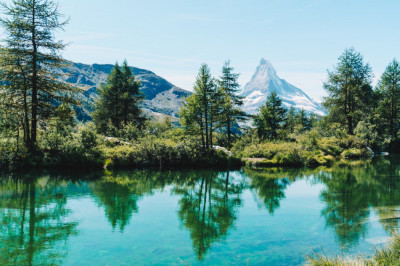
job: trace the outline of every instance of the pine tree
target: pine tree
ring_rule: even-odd
[[[140,81],[136,80],[131,69],[128,65],[127,61],[125,60],[122,66],[123,79],[122,82],[122,95],[121,99],[122,107],[122,114],[123,112],[122,122],[125,127],[129,122],[135,121],[139,125],[143,124],[144,120],[141,109],[139,108],[139,104],[144,100],[144,96],[139,90],[141,85]]]
[[[301,126],[302,130],[302,131],[306,131],[311,129],[312,125],[312,123],[305,110],[303,109],[302,109],[296,114],[295,118],[296,122],[297,125]]]
[[[346,126],[349,134],[353,134],[354,127],[368,114],[368,112],[373,93],[371,85],[372,71],[369,64],[364,64],[363,57],[352,48],[344,51],[344,52],[339,58],[339,62],[336,68],[332,71],[328,71],[328,81],[324,83],[324,88],[327,92],[329,96],[325,97],[323,105],[329,112],[328,116],[332,122],[337,122]]]
[[[243,104],[243,97],[238,95],[240,86],[237,80],[238,80],[239,74],[233,73],[233,66],[232,68],[228,59],[224,64],[219,82],[220,87],[223,98],[220,123],[220,128],[223,128],[227,135],[228,147],[231,146],[232,140],[232,136],[234,133],[234,127],[238,125],[238,123],[246,120],[247,118],[246,114],[240,108]]]
[[[274,140],[278,138],[278,133],[283,127],[285,119],[286,113],[287,112],[285,108],[282,104],[282,100],[278,96],[276,92],[272,92],[268,97],[266,103],[262,106],[260,108],[259,114],[255,116],[254,121],[255,126],[256,126],[259,137],[264,140],[266,139],[270,140]]]
[[[399,122],[400,100],[400,65],[398,61],[394,59],[387,67],[385,71],[382,75],[381,79],[378,86],[382,99],[380,108],[382,117],[385,121],[387,126],[389,135],[394,139],[397,139],[397,135],[399,128]]]
[[[291,134],[294,133],[295,128],[296,124],[296,112],[293,106],[292,105],[288,112],[285,121],[285,127],[287,131]]]
[[[197,98],[195,94],[192,94],[185,99],[179,113],[180,120],[180,124],[184,127],[187,134],[192,135],[200,135],[201,137],[203,147],[205,147],[205,142],[203,128],[203,114],[200,103],[195,99]]]
[[[98,129],[102,133],[106,133],[113,126],[117,131],[131,123],[133,123],[137,126],[141,126],[144,121],[141,110],[139,106],[144,97],[139,90],[140,86],[140,82],[136,80],[126,61],[125,61],[121,68],[117,62],[107,79],[107,84],[102,84],[99,90],[99,98],[96,102],[96,110],[93,114],[93,117]]]
[[[75,103],[72,98],[73,89],[67,85],[56,81],[59,75],[53,70],[66,64],[58,53],[66,47],[64,43],[55,40],[54,33],[64,27],[69,21],[60,21],[61,15],[58,11],[58,5],[50,0],[15,0],[9,5],[2,3],[6,15],[0,22],[5,31],[6,37],[4,41],[6,46],[0,50],[0,79],[5,81],[2,87],[2,97],[6,100],[5,105],[12,110],[19,110],[20,116],[20,125],[24,130],[24,138],[26,146],[32,151],[36,148],[38,126],[40,122],[54,115],[58,104],[65,103]]]
[[[210,146],[212,147],[214,143],[213,134],[215,130],[219,128],[220,121],[221,119],[221,115],[224,109],[224,99],[225,95],[223,91],[219,88],[217,88],[217,83],[218,83],[215,79],[213,83],[214,87],[214,88],[210,90],[209,103],[209,117],[210,115],[209,122],[210,126],[209,133]]]
[[[208,65],[202,64],[195,82],[193,94],[187,98],[180,112],[181,123],[187,131],[193,133],[202,135],[201,137],[203,148],[207,149],[212,147],[212,135],[214,128],[215,116],[216,112],[215,112],[218,102],[215,102],[217,93],[217,88],[215,85],[215,81],[212,77]]]

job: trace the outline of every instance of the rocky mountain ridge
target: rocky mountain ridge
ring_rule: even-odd
[[[168,115],[173,117],[177,117],[180,108],[183,103],[183,98],[188,96],[192,93],[182,89],[174,85],[151,71],[135,67],[131,67],[136,79],[140,80],[141,84],[141,90],[145,96],[142,106],[146,113],[153,115]],[[75,87],[81,88],[83,91],[79,98],[81,105],[76,108],[78,119],[85,121],[91,119],[90,113],[93,111],[95,100],[98,96],[97,91],[101,84],[107,82],[107,78],[114,66],[110,64],[94,64],[90,65],[79,63],[70,62],[67,66],[57,70],[60,75],[61,82],[65,82]]]

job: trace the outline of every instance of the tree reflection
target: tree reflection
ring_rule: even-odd
[[[65,221],[70,211],[65,207],[67,198],[64,189],[58,186],[55,181],[45,177],[40,179],[29,177],[25,177],[20,179],[1,179],[0,186],[0,265],[47,265],[61,264],[64,257],[67,253],[66,245],[66,241],[71,234],[77,234],[76,228],[77,223]]]
[[[188,177],[187,182],[178,186],[174,189],[175,193],[182,196],[179,202],[179,208],[178,215],[183,226],[189,230],[195,252],[199,260],[202,260],[205,254],[214,242],[220,240],[227,235],[230,228],[233,227],[234,223],[237,218],[237,210],[241,203],[240,195],[243,188],[243,184],[231,178],[229,172],[225,174],[209,171],[202,172],[194,172]]]
[[[383,157],[375,160],[373,167],[375,171],[374,175],[375,179],[379,181],[375,187],[376,193],[372,204],[380,219],[380,221],[383,227],[388,233],[393,234],[399,229],[400,223],[400,156],[391,156],[389,157]]]
[[[321,200],[325,202],[326,206],[321,213],[325,218],[326,222],[326,226],[334,228],[341,247],[350,247],[358,243],[360,236],[365,236],[367,228],[367,220],[370,214],[369,203],[370,189],[368,185],[363,181],[361,172],[356,169],[343,167],[345,168],[337,168],[331,173],[321,173],[320,178],[327,187],[321,193]]]
[[[367,220],[370,215],[370,209],[373,208],[379,216],[379,220],[383,227],[388,233],[393,234],[399,228],[400,212],[400,181],[399,183],[400,164],[399,157],[395,156],[389,157],[376,157],[371,161],[367,161],[360,165],[343,165],[334,167],[330,172],[321,172],[317,177],[325,184],[326,188],[321,193],[321,199],[325,202],[326,206],[321,213],[325,217],[327,226],[334,228],[338,239],[342,247],[350,247],[358,243],[359,238],[365,235],[368,227]]]
[[[139,212],[138,202],[143,196],[152,194],[153,190],[159,188],[163,188],[174,179],[175,175],[171,173],[167,172],[139,171],[132,172],[106,172],[106,175],[99,180],[92,183],[91,187],[99,205],[104,207],[105,214],[114,231],[118,227],[121,232],[123,232],[125,227],[129,222],[133,214]]]
[[[0,179],[0,265],[23,265],[62,264],[64,258],[67,254],[67,240],[71,234],[77,234],[77,223],[70,221],[67,198],[75,193],[93,196],[95,200],[104,210],[104,214],[113,230],[124,231],[135,213],[139,212],[139,202],[143,197],[166,188],[179,196],[178,207],[178,216],[182,227],[190,233],[194,252],[201,261],[215,243],[224,239],[234,227],[242,201],[241,196],[243,190],[248,189],[254,192],[262,207],[272,214],[277,212],[289,186],[299,179],[325,186],[319,194],[323,207],[321,215],[325,221],[325,226],[335,233],[338,243],[343,247],[356,246],[360,238],[366,235],[368,228],[368,220],[372,210],[377,214],[380,222],[386,231],[392,234],[400,227],[400,157],[377,158],[363,163],[358,162],[325,168],[310,169],[294,168],[243,169],[243,176],[227,172],[205,171],[180,171],[162,172],[144,171],[104,173],[95,176],[88,182],[84,181],[81,186],[69,186],[71,180],[64,177],[53,176]]]
[[[294,180],[301,175],[300,169],[296,169],[270,168],[266,168],[264,169],[245,169],[246,174],[250,180],[250,188],[256,192],[257,196],[271,215],[280,207],[280,201],[285,198],[285,190],[291,182],[289,179]]]

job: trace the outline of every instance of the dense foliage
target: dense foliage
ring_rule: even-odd
[[[65,83],[56,82],[58,74],[51,69],[60,68],[65,62],[58,53],[66,46],[60,41],[56,41],[54,35],[55,31],[62,29],[68,21],[60,21],[61,16],[58,11],[58,6],[53,1],[41,0],[16,0],[10,5],[3,4],[5,15],[0,21],[6,36],[4,40],[5,46],[0,48],[0,79],[4,81],[1,87],[0,96],[1,109],[0,116],[3,122],[1,126],[9,129],[9,133],[19,138],[22,130],[22,139],[31,153],[35,151],[37,144],[37,134],[39,129],[47,119],[54,117],[57,106],[62,103],[74,103],[74,90]]]
[[[78,124],[73,107],[79,91],[57,81],[58,70],[65,62],[58,53],[66,46],[53,38],[55,31],[64,27],[67,21],[62,21],[56,5],[53,1],[14,0],[11,5],[4,5],[6,16],[0,20],[6,35],[0,55],[0,77],[2,81],[0,92],[0,168],[41,167],[64,167],[74,165],[117,167],[188,167],[210,165],[222,167],[242,161],[252,165],[291,165],[295,166],[327,164],[340,158],[356,158],[370,156],[372,151],[393,150],[399,145],[400,114],[400,64],[394,59],[387,67],[376,88],[371,87],[372,69],[354,48],[344,50],[335,69],[329,71],[324,87],[328,94],[323,103],[327,111],[327,117],[322,117],[292,108],[288,110],[276,92],[272,91],[256,116],[250,116],[242,111],[243,98],[238,95],[239,89],[238,76],[228,60],[224,63],[220,77],[214,78],[207,64],[202,64],[195,82],[193,94],[186,98],[180,112],[179,123],[167,116],[155,119],[141,111],[141,104],[144,97],[140,90],[140,83],[134,76],[126,61],[120,67],[117,63],[105,83],[98,88],[99,96],[94,107],[94,123]]]
[[[121,68],[117,63],[108,77],[107,84],[103,84],[99,89],[99,98],[96,102],[95,113],[92,115],[100,133],[115,135],[117,131],[125,127],[129,124],[133,124],[139,127],[142,125],[145,119],[142,115],[141,109],[139,107],[140,102],[145,98],[139,90],[140,86],[140,82],[136,80],[128,64],[125,60]]]
[[[255,116],[254,123],[257,129],[258,134],[261,140],[273,140],[278,138],[278,135],[283,127],[285,119],[286,113],[286,108],[282,104],[282,100],[278,96],[276,92],[272,92],[268,97],[266,103],[262,106],[260,108],[259,114]]]
[[[199,73],[194,86],[194,93],[186,99],[180,112],[181,120],[181,124],[185,130],[186,134],[200,137],[203,148],[207,149],[212,147],[216,143],[230,148],[234,137],[239,133],[238,127],[238,123],[246,121],[247,115],[240,108],[243,103],[243,98],[237,95],[239,86],[237,81],[238,75],[234,73],[229,61],[226,61],[222,69],[222,75],[218,81],[212,77],[208,66],[204,63],[200,68]],[[215,137],[219,138],[215,142]]]
[[[360,121],[366,119],[366,115],[370,111],[372,103],[372,97],[373,93],[371,83],[372,71],[369,65],[364,63],[361,55],[352,48],[346,50],[339,58],[339,62],[336,68],[332,71],[328,71],[328,80],[324,84],[324,89],[328,92],[328,96],[325,98],[324,105],[329,112],[328,116],[332,122],[342,123],[347,129],[348,134],[354,134],[354,129]]]

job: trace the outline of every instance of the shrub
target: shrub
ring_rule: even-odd
[[[355,159],[368,157],[372,155],[372,154],[368,149],[364,148],[351,148],[346,150],[340,155],[344,158],[349,159]]]
[[[94,131],[87,128],[84,128],[80,133],[80,139],[82,146],[85,150],[91,150],[95,147],[97,146],[98,140],[97,135]]]

